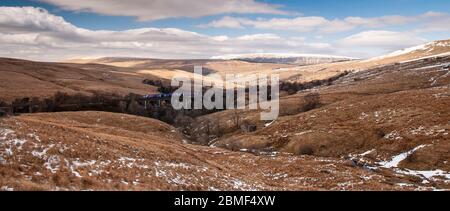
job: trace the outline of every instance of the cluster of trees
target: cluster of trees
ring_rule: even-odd
[[[184,116],[192,118],[211,113],[216,111],[202,110],[174,110],[170,102],[161,102],[153,104],[144,102],[141,95],[134,94],[130,94],[126,96],[121,96],[114,94],[97,92],[89,95],[79,94],[70,94],[58,92],[51,97],[43,99],[35,98],[19,98],[9,103],[0,101],[0,116],[11,115],[25,113],[50,112],[81,111],[102,111],[129,114],[139,116],[148,117],[160,120],[170,124],[174,124],[177,116]]]
[[[41,99],[36,97],[28,98],[19,98],[9,103],[5,102],[0,102],[0,111],[3,113],[8,113],[12,114],[25,113],[48,112],[72,111],[93,110],[104,111],[119,112],[122,110],[120,107],[122,99],[119,95],[112,94],[94,93],[90,95],[77,94],[71,95],[66,93],[58,92],[49,98]]]
[[[8,115],[10,113],[9,109],[9,105],[1,100],[0,101],[0,117],[2,117]]]
[[[165,94],[173,93],[179,87],[175,87],[169,86],[171,85],[160,80],[154,80],[146,79],[141,82],[144,83],[144,84],[154,86],[158,88],[158,92]]]
[[[351,72],[346,71],[330,78],[321,80],[316,80],[308,82],[303,83],[297,82],[284,82],[280,83],[280,89],[281,91],[285,91],[290,95],[296,94],[298,92],[304,90],[311,89],[315,87],[322,86],[327,86],[332,85],[332,83],[340,78],[345,76],[349,74]]]
[[[160,80],[155,80],[145,79],[141,82],[148,85],[149,85],[158,87],[163,86],[163,82]]]

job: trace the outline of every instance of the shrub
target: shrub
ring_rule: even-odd
[[[146,112],[143,106],[139,105],[138,101],[132,100],[129,105],[127,111],[128,114],[143,116],[147,115],[146,114]]]
[[[69,186],[71,182],[67,175],[60,171],[59,171],[54,174],[53,173],[52,179],[54,183],[56,186],[65,187]]]
[[[346,71],[335,76],[334,76],[327,79],[310,81],[310,82],[301,83],[297,82],[282,82],[280,85],[280,90],[282,91],[286,91],[290,95],[297,93],[298,91],[310,89],[318,86],[322,86],[324,85],[328,86],[333,84],[333,82],[349,74],[351,72]]]
[[[298,150],[298,154],[301,155],[313,155],[315,151],[313,146],[308,144],[303,144],[305,145],[301,145]]]
[[[317,108],[320,107],[321,104],[320,99],[320,95],[317,93],[313,93],[306,95],[303,100],[306,102],[303,105],[301,110],[304,112],[306,112]]]
[[[375,132],[378,138],[381,139],[385,137],[386,135],[386,133],[381,129],[377,129]]]

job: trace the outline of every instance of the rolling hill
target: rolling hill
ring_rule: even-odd
[[[81,65],[62,63],[49,63],[37,62],[13,59],[0,58],[0,79],[2,82],[0,85],[0,100],[11,101],[17,98],[28,97],[36,97],[43,98],[51,96],[59,91],[71,94],[79,93],[84,94],[88,94],[96,92],[116,93],[122,95],[126,95],[130,93],[143,94],[156,93],[156,87],[147,86],[141,82],[145,79],[149,79],[156,78],[149,75],[141,75],[128,70],[124,68],[120,68],[96,64]]]

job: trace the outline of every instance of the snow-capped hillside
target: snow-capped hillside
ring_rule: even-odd
[[[238,54],[218,56],[212,57],[212,59],[227,60],[238,60],[251,62],[266,63],[290,64],[303,65],[307,65],[327,63],[342,61],[354,60],[355,58],[346,57],[340,56],[324,55],[316,54],[282,54],[260,53],[255,54]]]
[[[450,54],[450,40],[443,40],[439,41],[435,41],[416,46],[396,51],[389,54],[371,59],[372,60],[379,60],[398,57],[403,57],[411,59],[416,59],[428,57],[433,56],[443,56],[449,54]]]

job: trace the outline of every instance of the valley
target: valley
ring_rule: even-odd
[[[0,118],[0,190],[256,190],[450,190],[450,54],[450,41],[445,39],[368,60],[335,61],[321,64],[301,65],[283,62],[262,63],[238,60],[169,60],[122,58],[108,58],[89,60],[74,60],[61,63],[46,63],[4,58],[0,59],[0,101],[8,103],[21,98],[49,98],[60,92],[70,95],[80,94],[88,96],[100,93],[124,96],[132,93],[140,96],[159,93],[157,86],[144,84],[144,79],[168,83],[175,74],[191,75],[194,66],[202,65],[206,68],[205,80],[209,80],[207,74],[254,73],[280,74],[281,81],[287,83],[306,83],[319,80],[326,80],[339,74],[346,73],[332,81],[292,93],[282,89],[280,101],[280,117],[273,122],[259,121],[259,110],[227,110],[191,117],[182,116],[171,125],[155,119],[118,112],[86,111],[44,112],[13,114]]]

